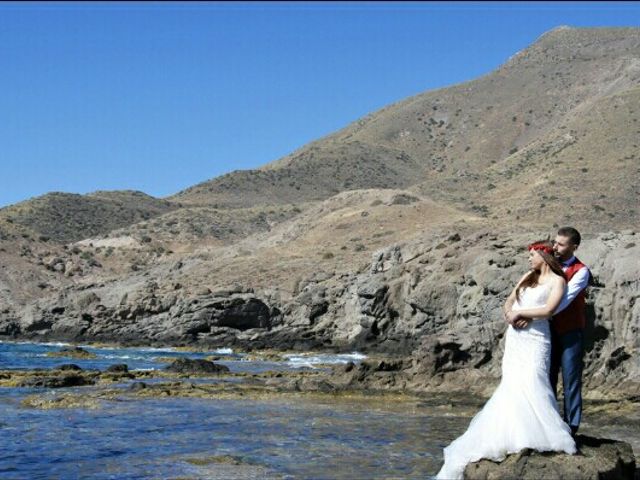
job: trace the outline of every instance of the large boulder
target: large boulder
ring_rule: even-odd
[[[486,459],[467,465],[464,472],[464,478],[470,480],[511,479],[530,480],[554,479],[559,480],[565,479],[578,480],[633,480],[635,472],[635,459],[631,446],[625,442],[614,440],[578,435],[576,441],[580,452],[575,455],[547,452],[538,452],[530,449],[526,449],[516,454],[510,455],[504,460],[498,463]]]
[[[228,367],[221,365],[215,363],[207,360],[199,359],[179,358],[165,368],[165,371],[176,373],[191,374],[212,374],[225,373],[230,371]]]

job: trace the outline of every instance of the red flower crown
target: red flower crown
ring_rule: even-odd
[[[533,243],[528,246],[529,251],[533,250],[537,250],[542,251],[550,255],[554,254],[553,248],[546,244],[540,243]]]

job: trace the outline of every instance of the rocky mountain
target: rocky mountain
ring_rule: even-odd
[[[640,217],[637,206],[639,175],[637,155],[640,111],[640,30],[636,28],[580,29],[562,27],[549,32],[493,72],[475,80],[411,97],[364,117],[340,131],[305,146],[290,155],[255,170],[237,171],[194,186],[170,198],[182,202],[235,207],[239,206],[315,201],[345,190],[373,188],[405,188],[468,211],[502,219],[536,221],[554,217],[564,222],[581,221],[594,231],[615,227],[633,227]]]
[[[0,336],[22,338],[264,348],[359,350],[400,357],[397,384],[448,390],[497,377],[504,327],[498,309],[526,267],[524,245],[555,233],[558,224],[572,224],[585,235],[579,253],[596,274],[589,298],[588,382],[596,392],[617,391],[637,396],[639,385],[638,237],[640,78],[640,28],[577,29],[564,27],[550,31],[492,73],[468,82],[418,95],[389,106],[259,169],[231,172],[160,200],[135,192],[97,192],[91,195],[50,194],[0,210]]]

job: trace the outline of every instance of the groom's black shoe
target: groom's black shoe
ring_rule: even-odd
[[[580,455],[582,454],[581,447],[580,449],[581,440],[579,440],[578,430],[578,426],[570,426],[571,430],[571,435],[575,442],[576,446],[576,453]]]

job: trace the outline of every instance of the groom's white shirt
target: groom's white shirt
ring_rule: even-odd
[[[566,290],[561,302],[554,312],[553,315],[557,314],[569,306],[569,305],[576,297],[579,293],[587,287],[589,280],[589,272],[586,266],[578,270],[567,284]],[[573,256],[565,262],[562,262],[563,271],[567,269],[575,260],[575,256]]]

